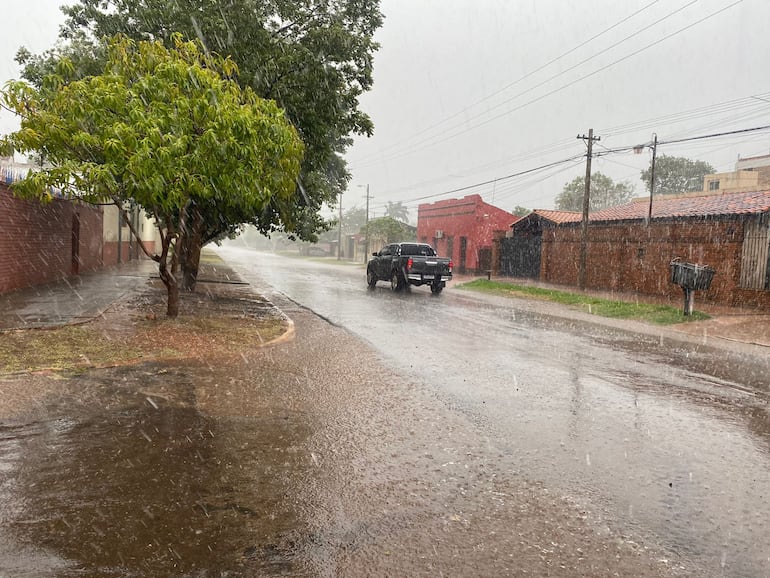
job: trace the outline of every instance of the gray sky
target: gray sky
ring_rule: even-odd
[[[444,193],[585,153],[585,145],[575,137],[593,127],[602,138],[595,151],[651,141],[653,131],[663,140],[770,124],[770,81],[764,73],[770,48],[770,4],[764,0],[745,0],[728,9],[735,0],[624,0],[588,0],[582,3],[563,0],[382,0],[386,22],[377,39],[383,44],[375,60],[375,89],[362,98],[362,105],[375,122],[375,137],[358,140],[347,156],[353,176],[352,186],[369,182],[375,211],[381,215],[386,201],[406,201],[416,219],[416,198],[439,195],[423,202],[477,193],[500,208],[553,208],[554,199],[566,182],[585,173],[584,159],[529,175],[448,194]],[[770,132],[660,147],[657,152],[709,161],[718,170],[732,170],[737,157],[770,152]],[[617,154],[595,159],[592,169],[635,184],[639,196],[646,193],[638,173],[649,164],[650,152]],[[344,204],[362,204],[362,189],[354,188]],[[725,8],[713,17],[697,22]]]
[[[601,140],[595,151],[649,142],[654,131],[660,141],[770,124],[770,81],[765,74],[770,46],[770,3],[763,0],[588,0],[381,0],[386,23],[376,36],[382,46],[375,58],[375,86],[360,103],[376,124],[374,137],[358,140],[347,155],[353,178],[343,206],[364,205],[364,185],[370,184],[373,214],[382,215],[386,201],[405,201],[414,221],[418,203],[476,193],[501,208],[550,208],[565,183],[584,173],[584,158],[514,179],[502,177],[585,153],[585,144],[575,138],[593,128]],[[0,38],[0,79],[19,77],[13,57],[20,44],[37,53],[53,45],[62,16],[58,7],[64,0],[3,0],[10,24]],[[770,131],[660,147],[658,152],[708,161],[720,171],[732,170],[737,157],[770,153]],[[614,154],[594,159],[594,170],[634,184],[639,195],[646,193],[638,173],[649,164],[649,152]],[[16,125],[5,112],[0,115],[0,131],[6,132]],[[498,178],[494,184],[471,186]]]
[[[19,46],[25,46],[34,53],[39,53],[53,46],[58,36],[58,27],[65,19],[58,7],[66,2],[62,0],[3,0],[2,5],[5,24],[3,34],[0,35],[0,83],[4,84],[7,80],[20,78],[20,69],[13,60]],[[4,134],[17,128],[18,124],[13,116],[3,109],[0,113],[0,131]]]

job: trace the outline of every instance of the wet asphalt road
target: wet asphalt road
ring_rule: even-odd
[[[362,269],[349,266],[335,266],[228,249],[220,253],[249,281],[274,301],[289,299],[368,342],[377,351],[388,374],[382,375],[385,388],[393,379],[417,383],[448,410],[466,420],[499,459],[525,477],[585,509],[594,522],[684,562],[688,575],[770,577],[770,430],[767,361],[673,341],[663,332],[643,336],[544,315],[539,309],[494,298],[470,296],[450,288],[437,298],[426,287],[395,295],[384,281],[367,291]]]
[[[734,353],[712,353],[695,344],[674,346],[663,334],[643,336],[551,317],[526,304],[478,297],[450,289],[436,299],[425,288],[396,296],[384,284],[368,292],[360,269],[223,250],[228,262],[295,321],[294,338],[232,359],[203,358],[75,372],[2,375],[0,405],[0,576],[546,576],[569,577],[770,576],[768,544],[768,474],[767,359],[752,363]]]

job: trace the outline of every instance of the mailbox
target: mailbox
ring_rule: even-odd
[[[670,278],[671,282],[681,286],[684,292],[684,315],[690,315],[693,310],[695,290],[708,290],[715,274],[715,270],[711,266],[690,263],[681,261],[678,258],[671,261],[670,266]]]

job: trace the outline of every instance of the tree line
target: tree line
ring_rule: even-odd
[[[656,195],[672,195],[703,190],[703,176],[715,173],[715,169],[708,163],[683,157],[663,155],[656,158],[654,191]],[[627,181],[616,182],[608,176],[600,172],[594,172],[591,177],[590,211],[595,211],[629,202],[635,196],[635,186]],[[555,207],[559,210],[582,212],[583,202],[585,187],[585,176],[580,176],[565,184],[555,201]],[[651,189],[651,166],[641,172],[640,177],[647,191]],[[517,205],[512,213],[523,216],[532,211]]]

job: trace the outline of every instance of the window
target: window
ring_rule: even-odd
[[[401,255],[412,255],[431,256],[435,256],[435,251],[429,245],[411,244],[405,244],[401,246]]]
[[[720,181],[718,180],[710,180],[708,186],[709,191],[714,191],[719,190],[720,186]]]

